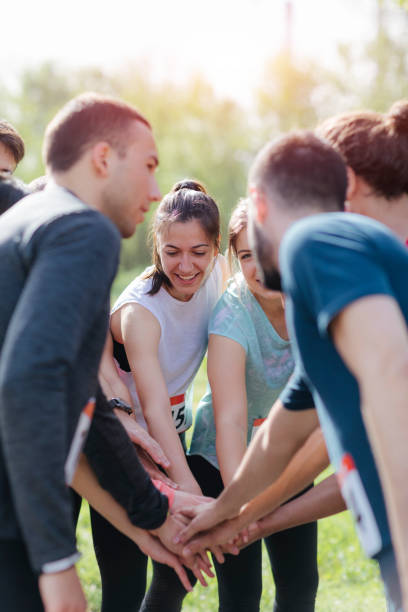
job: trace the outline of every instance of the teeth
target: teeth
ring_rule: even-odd
[[[192,280],[195,276],[195,274],[194,274],[190,276],[183,276],[179,275],[179,277],[183,280],[187,280],[185,281]]]

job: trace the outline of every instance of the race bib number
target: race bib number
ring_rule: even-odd
[[[259,419],[254,419],[252,427],[251,436],[251,442],[254,437],[256,433],[260,427],[266,419],[267,418],[257,418]]]
[[[185,394],[179,394],[181,395],[171,397],[170,400],[172,415],[175,426],[177,432],[180,433],[184,432],[189,427],[188,418],[188,412],[185,403]]]
[[[382,547],[381,535],[371,506],[359,474],[356,468],[351,454],[347,453],[343,456],[341,463],[341,467],[337,474],[337,478],[339,483],[342,495],[348,508],[351,512],[353,516],[360,541],[365,552],[370,557],[379,552]]]
[[[76,470],[80,454],[83,448],[92,420],[95,407],[95,398],[90,398],[87,403],[80,416],[78,422],[71,444],[67,459],[65,465],[65,481],[67,485],[71,484]]]

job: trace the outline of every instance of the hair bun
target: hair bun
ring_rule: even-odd
[[[176,182],[171,191],[176,192],[185,189],[201,192],[207,194],[206,188],[200,182],[190,179],[184,179],[184,180]]]
[[[397,132],[401,134],[403,133],[408,136],[408,100],[401,100],[394,103],[391,107],[386,116],[389,122],[393,125]]]

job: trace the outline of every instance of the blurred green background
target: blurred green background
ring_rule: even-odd
[[[16,175],[27,181],[45,173],[40,155],[45,126],[59,108],[74,95],[87,90],[103,92],[119,96],[138,107],[152,123],[160,156],[160,166],[157,176],[162,193],[169,191],[174,183],[184,177],[191,177],[201,180],[221,207],[223,240],[230,212],[239,197],[245,195],[247,170],[255,154],[267,140],[287,130],[297,128],[314,128],[319,121],[335,113],[358,108],[367,108],[384,111],[396,100],[408,96],[408,0],[367,0],[372,8],[368,40],[363,44],[338,42],[335,60],[330,62],[331,70],[324,62],[294,53],[291,47],[284,44],[279,52],[266,59],[258,82],[251,94],[252,105],[244,105],[235,99],[217,94],[208,80],[198,71],[180,83],[164,79],[158,81],[149,76],[148,67],[139,61],[124,60],[121,68],[109,69],[94,66],[70,68],[51,61],[21,69],[12,84],[0,77],[0,115],[16,125],[26,144],[26,156],[17,169]],[[148,219],[138,228],[134,237],[123,242],[120,272],[143,268],[149,261],[147,242],[149,223]],[[253,37],[246,40],[237,40],[237,45],[254,44]]]

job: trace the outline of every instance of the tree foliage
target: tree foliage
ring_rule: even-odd
[[[110,73],[94,67],[75,69],[50,62],[22,72],[16,89],[7,91],[3,86],[0,114],[15,124],[25,141],[27,153],[18,170],[19,176],[28,181],[44,173],[41,157],[41,147],[45,127],[58,109],[73,96],[84,91],[97,91],[119,96],[138,107],[152,123],[158,147],[160,160],[158,179],[162,193],[166,193],[177,180],[190,176],[202,181],[220,206],[224,238],[231,209],[245,192],[248,167],[256,152],[268,138],[294,128],[314,128],[319,120],[334,113],[359,107],[386,110],[394,100],[408,96],[408,56],[405,42],[408,32],[408,12],[398,8],[395,0],[378,0],[377,22],[371,39],[364,49],[340,44],[338,49],[339,67],[335,72],[329,72],[316,63],[292,56],[285,50],[266,63],[262,77],[255,92],[255,104],[251,110],[245,109],[235,101],[217,96],[208,82],[200,75],[192,76],[186,83],[156,82],[149,78],[149,66],[129,63],[120,71]],[[138,229],[134,238],[124,241],[121,267],[129,269],[146,265],[150,258],[146,242],[149,223],[145,222]],[[400,0],[399,5],[408,5],[408,0]]]

